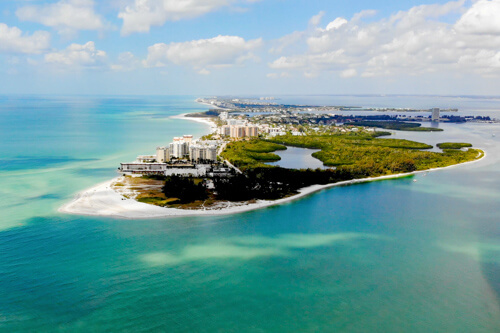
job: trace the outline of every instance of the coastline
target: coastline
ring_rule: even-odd
[[[206,124],[210,126],[211,127],[216,127],[215,122],[214,122],[207,117],[204,118],[200,117],[187,117],[186,115],[190,113],[184,113],[182,114],[177,115],[173,116],[171,116],[168,118],[175,119],[189,120],[193,121]]]
[[[188,117],[187,115],[192,113],[183,113],[174,116],[170,116],[169,118],[174,119],[178,119],[189,120],[210,125],[212,128],[216,126],[214,121],[212,121],[210,117]],[[196,101],[195,102],[202,105],[208,106],[214,109],[225,110],[229,110],[224,108],[212,105],[212,104]]]
[[[80,192],[76,196],[72,201],[60,207],[57,212],[77,215],[100,216],[121,219],[148,219],[178,217],[199,216],[215,216],[235,214],[241,213],[287,203],[300,199],[319,191],[333,187],[357,184],[389,179],[401,178],[422,173],[437,171],[467,165],[481,161],[488,155],[483,149],[483,156],[479,159],[445,167],[384,176],[351,180],[322,185],[314,185],[300,189],[298,194],[288,197],[272,201],[260,200],[254,203],[243,204],[239,203],[221,202],[228,207],[208,210],[187,210],[162,207],[139,202],[133,199],[127,199],[115,191],[111,187],[112,183],[117,181],[119,177],[107,181]]]
[[[215,106],[215,105],[203,102],[195,101],[196,103],[204,105],[209,107],[213,109],[224,110],[230,110],[230,109],[217,106]]]

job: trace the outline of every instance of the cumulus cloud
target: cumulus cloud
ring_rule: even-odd
[[[31,35],[25,35],[18,27],[10,27],[3,23],[0,23],[0,53],[12,53],[35,54],[41,53],[49,48],[50,44],[50,33],[43,31],[39,31],[35,32]]]
[[[45,55],[44,59],[46,63],[64,67],[65,68],[73,69],[90,68],[101,68],[105,66],[107,61],[107,53],[101,50],[97,50],[93,41],[90,41],[85,44],[72,44],[62,51],[49,53]]]
[[[62,33],[71,33],[80,30],[101,30],[106,26],[103,20],[94,10],[94,0],[62,0],[56,3],[41,5],[33,5],[22,7],[16,11],[17,17],[22,21],[27,21],[40,23],[46,26],[52,27]]]
[[[148,32],[152,26],[160,26],[169,21],[177,21],[183,19],[194,18],[233,4],[251,2],[255,2],[255,0],[170,0],[134,0],[134,2],[126,7],[117,16],[123,20],[122,34],[127,35],[136,32]]]
[[[456,25],[457,30],[459,30],[465,33],[482,34],[500,34],[500,0],[479,0],[473,4],[473,5],[459,20]]]
[[[350,20],[340,17],[327,24],[325,28],[319,28],[304,35],[301,41],[307,43],[307,51],[288,55],[283,54],[268,65],[273,69],[294,70],[302,71],[306,76],[326,72],[337,72],[340,77],[347,78],[359,75],[363,77],[402,75],[418,75],[429,73],[446,71],[454,73],[473,73],[483,75],[500,75],[500,23],[493,18],[500,16],[500,0],[479,0],[467,8],[464,0],[437,5],[424,5],[414,7],[407,11],[401,11],[389,17],[368,23],[362,20],[365,16],[373,16],[374,12],[362,12],[357,14]],[[449,23],[449,17],[458,17],[456,23]]]
[[[209,74],[209,68],[215,68],[226,67],[242,63],[249,59],[255,58],[251,51],[261,46],[263,40],[259,39],[246,41],[242,38],[237,36],[218,36],[213,38],[166,44],[164,43],[159,43],[149,47],[147,59],[143,62],[146,67],[164,67],[168,63],[191,67],[196,70],[201,74]]]

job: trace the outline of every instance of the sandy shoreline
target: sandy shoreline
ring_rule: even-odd
[[[177,119],[188,120],[193,121],[201,123],[204,123],[212,127],[216,127],[215,122],[210,119],[211,118],[193,117],[187,117],[186,115],[190,113],[185,113],[177,115],[169,117],[173,119]]]
[[[222,215],[235,214],[287,203],[307,196],[315,192],[325,189],[340,186],[363,183],[387,179],[401,178],[412,175],[434,171],[443,170],[478,162],[482,160],[487,156],[485,152],[483,157],[477,160],[454,165],[446,167],[393,175],[384,176],[352,180],[323,185],[313,185],[299,190],[299,194],[289,197],[272,201],[259,200],[255,203],[241,205],[236,203],[227,203],[227,207],[218,209],[204,210],[185,210],[173,208],[166,208],[138,202],[133,199],[127,199],[112,189],[111,184],[117,181],[117,178],[102,183],[78,193],[76,197],[70,202],[64,205],[57,210],[62,213],[80,215],[99,216],[123,219],[144,219],[165,218],[174,217]]]

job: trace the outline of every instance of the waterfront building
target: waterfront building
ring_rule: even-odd
[[[224,136],[230,136],[230,126],[228,125],[223,125],[225,126],[221,126],[219,130],[219,135]]]
[[[230,137],[233,138],[240,138],[245,137],[245,127],[243,126],[230,126]]]
[[[217,160],[217,146],[213,145],[209,145],[195,144],[196,145],[191,145],[189,149],[189,154],[190,160],[197,162],[200,161],[207,161],[216,162]]]
[[[162,175],[169,176],[173,175],[201,177],[206,175],[208,170],[210,169],[210,165],[179,164],[153,163],[121,163],[120,166],[119,171],[126,174],[154,175]]]
[[[170,161],[170,149],[166,147],[157,147],[156,150],[156,161],[159,163],[166,163]]]
[[[440,109],[438,108],[433,108],[432,111],[432,118],[431,118],[433,122],[438,122],[440,118]]]
[[[228,119],[229,115],[229,113],[227,112],[220,112],[219,116],[220,120],[225,121]]]
[[[247,137],[258,136],[259,131],[259,127],[258,126],[250,125],[244,125],[246,126],[238,125],[225,125],[220,128],[219,133],[220,135],[229,136],[233,138],[240,138]]]
[[[156,160],[156,155],[139,155],[138,157],[137,155],[136,162],[139,163],[154,163]]]
[[[259,129],[258,126],[246,126],[246,136],[252,137],[253,136],[258,136]]]
[[[191,135],[183,135],[183,137],[174,137],[173,142],[169,144],[169,152],[170,156],[168,157],[182,158],[188,155],[189,155],[189,148],[193,141],[193,136]]]

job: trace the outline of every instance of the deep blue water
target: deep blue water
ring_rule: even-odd
[[[439,125],[446,131],[431,133],[396,133],[396,137],[405,137],[431,143],[453,140],[470,142],[488,153],[482,162],[411,177],[329,189],[287,204],[232,216],[216,217],[194,217],[152,220],[123,220],[67,215],[56,211],[78,191],[113,177],[119,162],[131,160],[138,154],[153,153],[155,147],[183,134],[202,135],[207,129],[203,124],[169,118],[173,115],[205,109],[193,102],[196,97],[35,97],[3,96],[0,100],[0,273],[0,331],[7,332],[236,332],[500,332],[500,150],[498,125],[486,124]],[[492,110],[498,106],[496,99],[480,102]],[[304,102],[315,97],[302,97]]]

